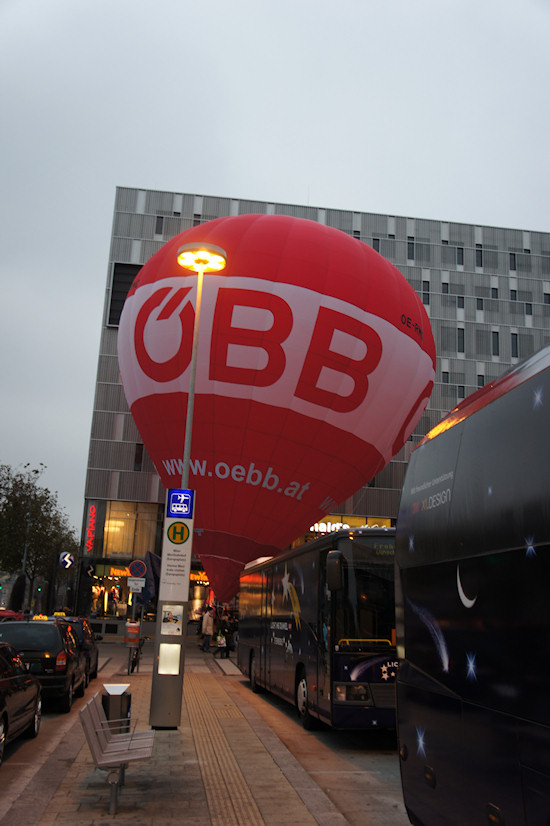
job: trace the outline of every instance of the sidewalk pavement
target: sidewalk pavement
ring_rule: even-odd
[[[22,782],[9,808],[0,806],[0,826],[35,826],[99,826],[112,823],[136,826],[188,824],[192,826],[280,826],[285,822],[297,826],[344,826],[348,822],[239,690],[239,682],[228,678],[242,675],[232,659],[219,659],[198,650],[196,637],[187,639],[181,724],[177,730],[156,730],[153,758],[130,765],[119,796],[117,813],[113,817],[108,814],[110,793],[105,772],[95,770],[76,709],[59,721],[67,730],[31,778]],[[148,729],[152,666],[152,651],[144,651],[139,673],[127,675],[127,654],[122,646],[113,646],[113,656],[102,663],[99,676],[86,691],[88,700],[108,682],[130,683],[132,717],[138,720],[137,729]]]

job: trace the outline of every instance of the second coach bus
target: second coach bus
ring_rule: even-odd
[[[396,533],[398,653],[397,706],[400,763],[404,798],[410,821],[417,826],[546,826],[550,821],[550,350],[546,348],[470,397],[445,417],[412,453],[405,478]]]
[[[394,593],[394,555],[395,529],[366,528],[340,530],[259,564],[253,564],[242,573],[240,582],[238,663],[242,672],[248,676],[253,690],[264,688],[295,704],[305,728],[312,728],[319,720],[336,728],[395,728],[395,687],[396,665]]]

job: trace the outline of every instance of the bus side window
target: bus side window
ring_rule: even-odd
[[[330,551],[327,556],[327,566],[326,570],[327,578],[327,584],[330,591],[335,591],[342,590],[343,586],[343,567],[344,555],[339,551]]]

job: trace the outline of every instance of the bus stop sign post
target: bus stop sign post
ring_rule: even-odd
[[[154,728],[176,729],[180,723],[182,701],[188,602],[192,550],[195,492],[184,488],[168,489],[163,530],[162,554],[155,640],[151,699],[149,724]]]

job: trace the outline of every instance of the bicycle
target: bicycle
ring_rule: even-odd
[[[146,640],[151,639],[147,635],[139,638],[138,644],[130,648],[129,652],[128,669],[128,674],[134,673],[134,671],[139,672],[139,665],[142,651],[144,644]]]

